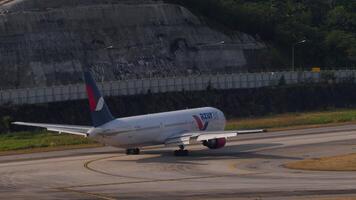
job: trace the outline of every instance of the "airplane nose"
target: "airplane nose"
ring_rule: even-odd
[[[225,115],[224,114],[221,110],[217,109],[216,110],[218,114],[218,118],[221,120],[226,121]]]
[[[226,121],[226,118],[223,112],[219,110],[220,115],[222,120],[225,121]]]

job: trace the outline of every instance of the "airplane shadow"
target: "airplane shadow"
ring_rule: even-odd
[[[193,162],[196,161],[223,160],[234,159],[281,159],[300,160],[300,158],[294,157],[275,155],[271,155],[260,153],[252,151],[255,149],[270,147],[281,146],[281,144],[274,143],[276,144],[250,144],[231,146],[216,150],[205,149],[201,150],[191,151],[189,152],[189,156],[181,157],[174,157],[172,150],[147,150],[143,151],[143,154],[150,155],[160,155],[157,157],[143,158],[133,161],[139,163],[172,163],[204,165],[200,162]]]

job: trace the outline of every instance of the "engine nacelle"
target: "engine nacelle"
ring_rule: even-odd
[[[221,148],[225,146],[227,141],[226,138],[217,138],[219,139],[215,139],[207,140],[203,141],[203,145],[209,148],[210,149],[217,149]]]

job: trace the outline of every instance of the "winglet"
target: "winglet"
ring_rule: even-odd
[[[104,124],[113,120],[115,120],[114,119],[108,107],[105,102],[105,101],[98,88],[90,72],[86,71],[85,70],[84,75],[87,93],[89,104],[92,120],[93,125],[96,127],[100,126]]]

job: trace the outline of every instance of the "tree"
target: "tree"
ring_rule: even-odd
[[[345,60],[344,54],[345,55],[346,55],[348,59],[350,59],[356,61],[355,56],[356,58],[356,38],[355,34],[340,30],[334,30],[327,33],[325,40],[325,42],[329,51],[331,54],[330,56],[334,57],[336,59],[334,64],[341,63],[346,64],[350,64],[349,61]]]
[[[302,39],[307,39],[308,43],[303,46],[309,50],[299,52],[298,57],[302,62],[320,66],[325,65],[356,65],[355,53],[356,15],[356,1],[344,0],[287,0],[283,1],[277,0],[165,0],[168,2],[177,2],[189,8],[198,14],[206,16],[213,21],[224,25],[228,29],[241,31],[256,36],[271,44],[272,48],[277,48],[280,55],[276,57],[290,57],[289,52],[292,44]],[[289,63],[284,63],[285,67]]]

